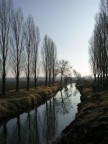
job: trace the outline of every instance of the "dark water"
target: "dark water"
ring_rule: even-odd
[[[78,91],[76,89],[74,84],[72,85],[68,85],[68,89],[62,89],[64,90],[58,92],[55,97],[54,97],[49,100],[44,104],[38,107],[34,107],[36,108],[30,112],[26,113],[24,113],[15,118],[10,120],[6,123],[3,124],[0,128],[0,144],[49,144],[54,140],[55,140],[57,136],[59,136],[62,130],[75,118],[75,114],[77,113],[77,105],[80,101],[80,95]]]

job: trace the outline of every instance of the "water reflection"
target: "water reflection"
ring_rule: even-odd
[[[78,90],[76,88],[73,93],[73,96],[76,96],[78,92]]]
[[[57,123],[57,114],[55,110],[55,98],[54,97],[48,102],[46,102],[46,107],[44,117],[44,123],[43,128],[44,128],[43,132],[44,132],[45,139],[44,143],[48,144],[55,139],[55,138],[57,131],[58,126]]]
[[[17,119],[16,124],[14,126],[12,136],[12,141],[11,139],[12,142],[10,143],[14,144],[16,141],[16,144],[19,143],[21,143],[21,127],[20,120],[20,116],[18,116]]]
[[[57,93],[57,95],[48,101],[44,104],[39,107],[35,107],[35,108],[33,111],[26,113],[20,115],[4,124],[0,127],[0,144],[50,144],[60,133],[74,118],[77,111],[77,103],[81,102],[80,101],[80,98],[78,94],[80,94],[75,91],[76,90],[74,86],[72,85],[73,86],[69,86],[63,90]],[[76,97],[73,96],[77,95],[76,96]]]
[[[69,111],[72,107],[72,103],[70,98],[72,95],[72,87],[70,88],[65,88],[63,92],[61,90],[60,92],[60,96],[57,100],[56,98],[56,110],[59,114],[60,113],[64,115],[68,113],[69,113]]]
[[[0,130],[0,143],[3,144],[7,144],[7,129],[6,124],[3,124],[3,125]]]

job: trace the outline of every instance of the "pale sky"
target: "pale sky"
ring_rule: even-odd
[[[24,17],[26,18],[29,14],[33,16],[35,23],[35,24],[39,26],[41,38],[41,43],[45,34],[46,34],[53,39],[57,47],[58,55],[58,59],[64,59],[69,61],[71,66],[83,75],[89,75],[90,73],[90,68],[88,60],[89,60],[88,49],[88,42],[92,34],[94,28],[95,20],[95,14],[98,13],[100,0],[12,0],[14,1],[14,5],[17,9],[17,7],[21,7],[23,11]]]

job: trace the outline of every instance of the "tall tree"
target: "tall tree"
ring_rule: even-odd
[[[94,47],[94,39],[93,36],[90,40],[89,45],[89,58],[90,56],[89,61],[91,68],[91,69],[93,73],[95,81],[96,83],[96,78],[97,68],[96,59],[96,55]],[[76,76],[75,72],[76,73],[77,72],[73,71]]]
[[[37,80],[39,73],[39,63],[38,59],[39,55],[38,57],[38,52],[40,40],[40,35],[39,28],[37,27],[35,28],[34,26],[33,37],[33,41],[32,46],[33,44],[33,50],[32,63],[32,71],[34,78],[34,85],[35,89],[37,85]]]
[[[10,0],[0,0],[0,56],[2,68],[2,94],[5,95],[5,90],[6,74],[6,69],[8,54],[9,47],[10,33],[11,16],[12,6],[12,1]]]
[[[54,42],[52,42],[52,76],[53,78],[52,83],[54,86],[56,74],[56,70],[57,58],[57,50],[56,46]]]
[[[52,82],[53,71],[54,65],[54,61],[55,49],[55,45],[52,39],[50,38],[48,38],[48,57],[47,55],[48,59],[48,68],[49,82],[49,86],[51,86]]]
[[[45,74],[45,86],[49,85],[48,84],[48,46],[49,44],[48,43],[49,39],[47,35],[45,35],[42,45],[41,54],[43,67]]]
[[[34,26],[35,28],[35,26],[32,16],[29,16],[26,21],[25,23],[24,30],[24,40],[25,50],[25,54],[24,59],[25,57],[24,64],[25,62],[24,70],[26,74],[27,80],[27,90],[29,90],[29,86],[31,71],[32,67],[31,62],[32,62],[32,58],[33,54],[32,56],[33,52],[33,45],[32,45],[34,37],[33,39]]]
[[[22,11],[19,7],[19,9],[15,11],[13,11],[12,23],[11,28],[12,32],[11,39],[11,48],[10,52],[11,66],[13,72],[16,78],[16,91],[20,90],[19,89],[19,79],[21,71],[21,61],[24,48],[23,45],[24,36],[23,33],[23,24],[24,20]]]
[[[41,52],[43,65],[45,74],[45,83],[46,87],[49,81],[49,85],[50,87],[52,83],[54,86],[55,77],[55,68],[56,62],[57,52],[55,44],[51,38],[50,38],[46,35],[45,35],[43,43]]]
[[[98,14],[96,16],[96,21],[93,37],[93,43],[89,51],[92,52],[92,56],[90,53],[90,57],[92,58],[92,66],[94,67],[93,70],[95,69],[95,80],[96,82],[96,77],[98,77],[98,82],[105,83],[107,81],[108,77],[108,1],[106,0],[101,0],[100,5],[100,10]]]

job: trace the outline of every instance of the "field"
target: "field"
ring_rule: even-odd
[[[6,91],[11,90],[15,90],[16,86],[16,80],[13,78],[10,78],[6,79]],[[26,78],[21,78],[19,84],[19,88],[21,89],[26,88]],[[44,78],[39,78],[38,83],[37,81],[37,86],[39,86],[44,85],[45,81],[44,83]],[[34,81],[32,78],[30,81],[30,88],[33,88],[34,86]],[[0,78],[0,93],[2,89],[2,82]],[[60,80],[56,80],[56,83],[60,82],[58,81]]]

